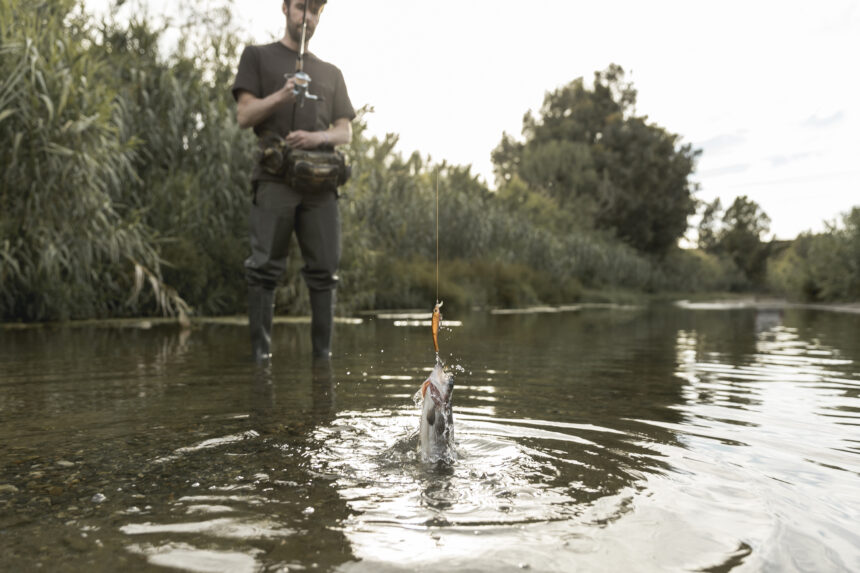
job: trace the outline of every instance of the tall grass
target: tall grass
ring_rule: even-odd
[[[27,2],[20,0],[0,0],[0,162],[4,166],[0,180],[0,296],[2,317],[43,319],[111,315],[118,311],[131,289],[134,264],[149,269],[159,285],[158,258],[150,232],[132,207],[115,203],[112,192],[126,181],[135,179],[132,141],[121,136],[125,132],[113,87],[97,80],[104,73],[104,62],[92,56],[81,41],[87,35],[83,20],[70,17],[73,1]]]
[[[119,117],[137,142],[132,162],[135,176],[119,189],[117,200],[140,211],[143,223],[153,230],[166,282],[179,291],[202,314],[235,312],[244,301],[241,260],[245,257],[250,173],[255,148],[252,133],[238,129],[229,88],[233,77],[227,62],[240,46],[234,34],[230,33],[230,12],[224,12],[220,20],[201,22],[202,29],[184,31],[190,36],[208,38],[208,43],[187,54],[188,45],[180,45],[172,55],[163,58],[158,51],[160,32],[145,20],[132,20],[128,25],[104,24],[97,39],[104,55],[109,58],[118,77]]]

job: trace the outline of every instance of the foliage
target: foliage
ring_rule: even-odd
[[[769,270],[768,280],[775,291],[797,300],[814,302],[853,301],[860,299],[860,207],[854,207],[850,212],[843,215],[841,225],[835,222],[829,224],[826,232],[819,234],[806,233],[801,235],[783,252],[775,259]]]
[[[698,248],[704,251],[713,252],[717,249],[719,228],[720,220],[718,219],[722,212],[722,206],[719,196],[712,203],[705,203],[701,219],[698,228]]]
[[[491,193],[471,173],[469,167],[430,164],[414,153],[406,159],[396,151],[397,136],[390,134],[383,138],[365,137],[366,114],[358,119],[349,155],[353,158],[354,177],[343,192],[345,240],[342,270],[345,302],[355,307],[414,306],[422,296],[424,302],[435,299],[434,281],[429,281],[427,264],[432,269],[436,256],[436,187],[439,193],[439,254],[443,271],[439,295],[469,304],[488,305],[529,304],[540,302],[571,302],[578,299],[584,286],[595,288],[610,286],[643,289],[651,287],[655,277],[653,263],[626,245],[600,233],[582,231],[571,213],[558,209],[552,198],[532,192],[514,180],[503,192]],[[454,276],[462,281],[457,287],[451,281]]]
[[[771,244],[762,241],[762,236],[769,232],[770,219],[757,203],[744,196],[739,196],[723,214],[719,197],[705,206],[699,228],[699,247],[707,252],[730,260],[741,274],[740,279],[730,286],[731,290],[742,290],[750,287],[763,288],[766,280],[767,262],[771,252]]]
[[[658,291],[683,292],[687,293],[704,292],[725,292],[737,290],[738,286],[746,283],[746,277],[730,258],[700,249],[674,249],[662,258],[658,271],[658,278],[653,290]]]
[[[4,318],[62,318],[82,316],[103,316],[119,313],[132,289],[134,266],[148,271],[156,288],[160,286],[158,258],[149,229],[141,223],[139,211],[115,201],[115,193],[124,181],[134,179],[133,142],[126,136],[114,88],[98,79],[108,74],[105,61],[93,56],[85,47],[86,21],[72,13],[73,1],[32,2],[23,0],[1,0],[0,5],[0,142],[0,159],[4,167],[0,181],[0,314]]]
[[[162,33],[145,20],[135,19],[122,26],[114,22],[103,22],[96,39],[98,53],[112,62],[123,124],[138,142],[132,164],[136,176],[120,189],[119,200],[140,210],[143,223],[153,230],[164,264],[164,278],[203,314],[234,311],[244,302],[241,260],[245,257],[250,168],[253,164],[254,143],[251,133],[240,130],[235,120],[230,90],[233,61],[240,46],[233,29],[230,10],[205,11],[205,19],[198,20],[194,9],[183,18],[182,41],[167,58],[160,55],[158,46]],[[205,38],[205,44],[190,47],[188,38]]]
[[[679,137],[635,114],[636,90],[626,81],[623,69],[613,64],[605,71],[595,72],[593,88],[589,89],[580,78],[546,96],[538,118],[527,112],[523,122],[524,142],[518,143],[506,134],[492,155],[500,187],[513,182],[517,176],[533,189],[555,200],[561,208],[577,211],[594,220],[598,228],[610,230],[626,243],[645,253],[666,254],[687,229],[687,218],[696,210],[692,195],[695,185],[688,181],[699,152],[689,144],[681,144]]]
[[[178,43],[165,50],[168,27],[139,14],[123,24],[111,18],[94,24],[75,0],[44,1],[0,0],[0,194],[0,318],[35,320],[171,313],[245,313],[245,286],[242,263],[247,253],[249,181],[256,145],[251,131],[238,129],[230,89],[240,46],[228,0],[186,5]],[[501,185],[493,193],[465,166],[432,163],[418,153],[400,154],[397,135],[369,136],[370,107],[361,109],[347,153],[354,175],[341,192],[343,251],[339,308],[342,312],[383,307],[428,307],[439,296],[448,307],[503,306],[574,302],[597,291],[696,291],[740,288],[753,268],[741,255],[750,252],[750,236],[761,242],[763,215],[742,201],[721,219],[719,205],[713,206],[711,239],[702,239],[703,250],[685,251],[675,247],[693,203],[688,177],[698,152],[634,112],[636,93],[618,66],[610,66],[588,90],[580,79],[548,96],[537,120],[526,115],[524,143],[505,136],[493,155]],[[852,214],[843,228],[802,240],[782,255],[772,279],[787,291],[803,290],[816,300],[856,295],[859,214]],[[286,274],[277,292],[278,312],[307,313],[307,294],[300,276],[301,258],[293,240]],[[836,266],[824,251],[850,261],[847,280],[827,273]],[[805,276],[802,286],[790,281]]]
[[[149,313],[157,308],[183,315],[191,310],[185,298],[203,312],[231,310],[238,305],[243,214],[253,142],[236,127],[228,91],[238,42],[230,30],[230,10],[206,11],[204,21],[186,17],[183,37],[206,38],[209,44],[191,47],[182,40],[168,59],[160,56],[158,45],[165,28],[155,30],[147,20],[134,20],[122,25],[110,20],[95,26],[73,1],[25,3],[21,0],[2,0],[3,20],[3,45],[2,129],[4,164],[9,165],[3,177],[2,260],[0,292],[4,317],[38,319]],[[190,33],[195,26],[214,33]],[[140,298],[143,283],[153,286]]]

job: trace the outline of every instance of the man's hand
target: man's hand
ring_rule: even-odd
[[[274,94],[281,105],[282,104],[286,104],[294,102],[296,97],[294,92],[295,88],[295,78],[291,74],[287,79],[284,86]]]
[[[286,142],[291,148],[302,149],[314,149],[328,142],[328,137],[325,131],[316,131],[312,132],[301,130],[296,130],[289,133],[285,138]]]
[[[277,108],[295,101],[294,91],[295,83],[294,77],[289,77],[282,88],[266,97],[261,99],[246,91],[239,92],[237,103],[237,120],[240,128],[247,128],[256,126],[274,113]]]

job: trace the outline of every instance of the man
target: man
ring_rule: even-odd
[[[269,360],[275,286],[285,271],[288,245],[291,235],[295,231],[304,261],[302,275],[309,290],[312,315],[311,336],[314,356],[328,358],[330,354],[337,271],[340,255],[340,226],[336,189],[308,189],[264,165],[256,165],[252,179],[254,195],[250,211],[250,240],[252,253],[244,263],[249,291],[249,321],[253,355],[259,363]],[[241,128],[252,127],[262,145],[274,138],[297,150],[326,149],[349,143],[352,135],[351,121],[355,116],[340,69],[306,52],[303,59],[303,69],[312,79],[306,98],[296,94],[296,81],[293,76],[299,55],[303,24],[306,24],[305,49],[319,22],[326,0],[284,0],[282,10],[286,18],[286,30],[279,42],[258,46],[248,46],[242,54],[232,91],[237,103],[237,120]]]

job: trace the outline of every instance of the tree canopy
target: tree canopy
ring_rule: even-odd
[[[708,252],[729,258],[743,274],[748,284],[759,288],[763,286],[767,269],[767,260],[770,253],[770,245],[762,240],[770,228],[770,218],[756,202],[745,196],[738,196],[723,214],[719,198],[706,205],[699,226],[699,247]]]
[[[519,142],[506,133],[492,155],[500,188],[519,177],[533,190],[553,198],[561,208],[585,211],[596,227],[613,231],[624,242],[645,253],[665,254],[688,229],[687,218],[696,211],[693,193],[697,187],[689,179],[700,151],[681,143],[681,137],[635,114],[637,93],[620,66],[613,64],[603,71],[595,72],[593,87],[587,87],[581,77],[547,95],[537,117],[530,112],[525,115],[523,122],[524,141]]]

